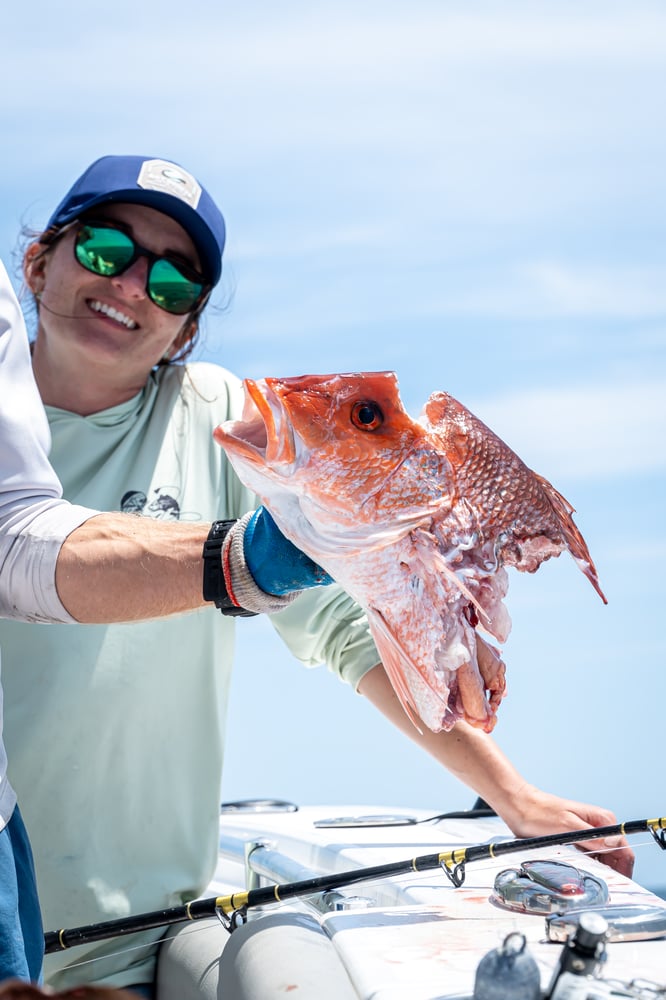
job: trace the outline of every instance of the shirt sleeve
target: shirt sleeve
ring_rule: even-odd
[[[47,421],[32,373],[27,336],[22,315],[4,266],[0,261],[0,616],[29,621],[74,621],[59,600],[55,585],[55,568],[60,547],[69,533],[97,512],[74,506],[61,499],[61,486],[48,461],[50,441]]]
[[[382,661],[370,633],[367,617],[361,608],[336,584],[306,590],[289,606],[271,617],[271,622],[294,656],[307,666],[318,666],[323,663],[342,680],[356,689],[364,675]]]

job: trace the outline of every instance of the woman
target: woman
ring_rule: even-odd
[[[221,262],[200,224],[202,210],[216,220],[213,202],[195,179],[178,165],[142,157],[104,157],[85,172],[53,214],[43,235],[26,249],[24,271],[38,310],[32,363],[54,438],[51,459],[70,500],[104,509],[137,511],[152,518],[237,519],[255,505],[211,437],[216,424],[241,415],[240,383],[228,371],[210,364],[183,364],[194,343],[200,313],[220,274]],[[72,926],[181,903],[203,891],[215,867],[226,706],[233,650],[233,621],[209,609],[166,622],[90,628],[73,634],[57,625],[46,631],[11,623],[0,631],[7,698],[7,736],[12,768],[32,836],[46,926]],[[396,702],[359,609],[334,585],[309,591],[274,617],[275,626],[294,654],[305,663],[325,662],[496,809],[518,835],[612,823],[612,812],[556,798],[527,785],[487,736],[461,724],[451,733],[418,735]],[[58,989],[87,981],[141,989],[150,996],[159,930],[142,934],[143,949],[127,950],[113,940],[49,958],[46,979]],[[620,849],[613,859],[627,870],[631,854]],[[192,972],[191,996],[202,995]]]
[[[257,550],[251,534],[245,533],[229,555],[227,576],[223,575],[219,546],[207,539],[218,530],[209,524],[167,524],[82,508],[61,499],[62,488],[46,457],[49,441],[48,425],[34,379],[23,318],[5,270],[0,261],[0,617],[43,623],[121,621],[151,618],[203,607],[207,601],[223,604],[227,577],[235,591],[248,598],[256,609],[276,603],[273,595],[263,594],[248,571],[265,553],[265,539],[270,541],[272,575],[284,566],[289,576],[274,580],[282,593],[293,584],[323,583],[320,571],[280,535],[264,510],[252,515],[267,531]],[[2,692],[0,688],[0,979],[40,980],[44,943],[31,851],[14,790],[7,777],[7,761],[2,736]],[[244,525],[235,524],[227,536],[232,541]]]

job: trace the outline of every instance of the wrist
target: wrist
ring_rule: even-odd
[[[530,823],[540,812],[543,795],[536,787],[521,779],[513,787],[494,792],[491,796],[493,800],[490,804],[509,827],[517,836],[530,829]]]
[[[285,596],[293,592],[333,583],[329,574],[283,534],[269,511],[261,506],[252,513],[245,526],[243,552],[246,564],[256,584],[267,594]]]
[[[237,600],[230,584],[230,574],[224,571],[225,544],[237,521],[233,520],[220,520],[213,523],[203,549],[203,596],[205,601],[213,603],[225,616],[251,616],[256,613],[247,609]]]
[[[263,590],[256,581],[246,561],[245,548],[245,534],[248,525],[253,517],[253,512],[249,512],[235,523],[225,539],[222,561],[228,585],[233,593],[234,599],[254,613],[272,613],[282,610],[293,602],[299,596],[300,590],[282,595],[273,594]]]

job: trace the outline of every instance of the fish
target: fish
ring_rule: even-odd
[[[416,419],[403,407],[396,372],[382,371],[245,379],[242,418],[221,423],[213,433],[241,480],[271,513],[282,533],[317,563],[364,609],[383,667],[405,711],[418,730],[450,731],[459,720],[491,733],[507,686],[501,648],[508,638],[512,622],[503,601],[508,591],[508,567],[533,574],[544,561],[567,550],[606,604],[587,545],[572,518],[575,509],[545,478],[530,470],[502,440],[455,398],[443,391],[433,391]]]

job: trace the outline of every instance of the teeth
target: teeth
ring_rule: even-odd
[[[129,317],[116,309],[98,300],[94,300],[89,303],[93,311],[106,315],[118,322],[122,324],[129,329],[136,329],[138,324]]]

